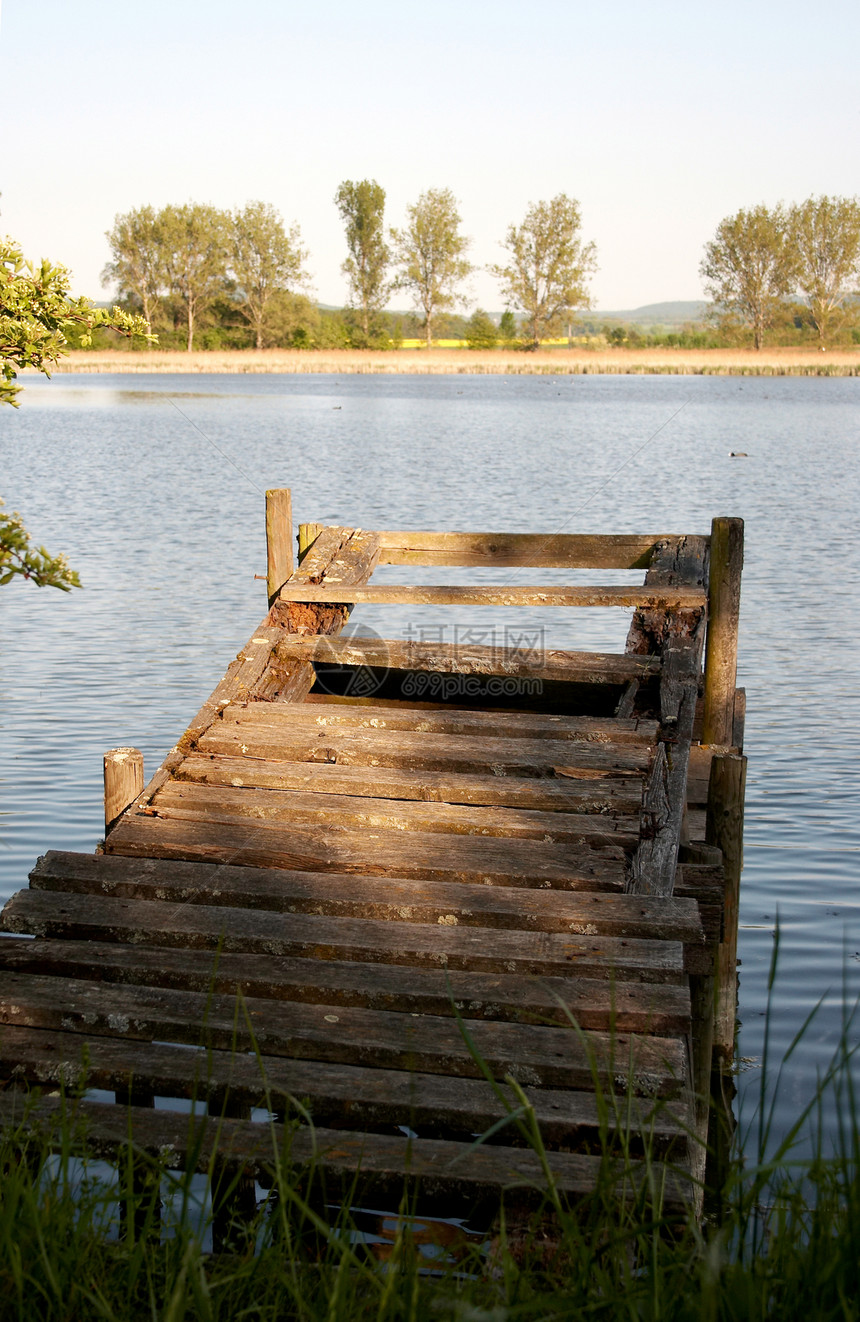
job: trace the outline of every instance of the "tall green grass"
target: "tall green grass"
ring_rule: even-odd
[[[0,1142],[0,1318],[29,1321],[231,1319],[408,1322],[505,1322],[575,1318],[656,1320],[851,1319],[860,1317],[860,1118],[852,1076],[854,1017],[847,1016],[840,1044],[812,1097],[787,1133],[776,1134],[776,1104],[786,1062],[801,1049],[810,1021],[801,1026],[784,1060],[774,1067],[766,1040],[756,1115],[736,1139],[718,1209],[703,1219],[670,1217],[663,1206],[659,1163],[648,1148],[638,1139],[628,1097],[596,1079],[602,1119],[600,1141],[606,1153],[605,1176],[594,1194],[572,1207],[557,1190],[526,1093],[508,1094],[508,1126],[542,1161],[546,1188],[529,1220],[513,1219],[506,1199],[491,1232],[476,1234],[418,1219],[410,1192],[390,1214],[382,1245],[369,1243],[362,1207],[361,1178],[338,1205],[328,1201],[317,1171],[295,1171],[288,1150],[273,1154],[271,1190],[251,1222],[234,1225],[227,1253],[209,1254],[197,1176],[173,1172],[153,1159],[122,1171],[119,1186],[106,1166],[80,1160],[80,1139],[69,1121],[52,1141],[28,1140],[26,1130],[5,1134]],[[836,1103],[837,1125],[826,1132],[824,1112]],[[168,1203],[172,1214],[161,1224],[160,1202]],[[794,1155],[804,1134],[803,1160]]]

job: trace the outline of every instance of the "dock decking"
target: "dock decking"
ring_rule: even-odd
[[[577,1198],[595,1187],[607,1126],[622,1125],[664,1166],[666,1207],[696,1206],[701,1182],[712,1044],[730,1051],[734,1017],[734,944],[743,788],[742,701],[734,689],[742,524],[716,519],[710,536],[611,536],[373,532],[302,524],[294,569],[288,492],[268,493],[270,611],[148,786],[121,791],[133,759],[121,759],[102,853],[47,853],[2,913],[2,931],[34,939],[0,939],[0,1119],[45,1125],[68,1104],[86,1124],[91,1150],[112,1155],[126,1143],[205,1169],[213,1151],[263,1178],[289,1129],[292,1161],[315,1157],[331,1188],[397,1201],[408,1179],[425,1207],[493,1210],[508,1189],[525,1205],[540,1199],[546,1172],[505,1113],[533,1107],[559,1193]],[[625,650],[613,655],[336,636],[360,602],[532,606],[624,605],[636,609]],[[380,563],[645,569],[643,586],[496,587],[372,585]],[[205,1100],[210,1114],[194,1118],[153,1104],[154,1097]],[[86,1097],[85,1088],[113,1090],[118,1106]],[[259,1106],[276,1119],[267,1125],[251,1117]]]

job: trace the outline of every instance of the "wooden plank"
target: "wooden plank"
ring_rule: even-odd
[[[619,1091],[656,1097],[678,1095],[686,1078],[686,1044],[679,1038],[577,1031],[571,1027],[523,1025],[491,1020],[456,1019],[353,1008],[225,996],[159,988],[114,985],[107,1003],[102,982],[4,972],[0,977],[0,1024],[119,1038],[125,1042],[154,1040],[210,1046],[215,1049],[387,1069],[409,1070],[469,1078],[484,1076],[473,1050],[496,1079],[509,1077],[534,1086],[588,1090],[594,1086],[595,1074],[605,1082],[612,1077]]]
[[[733,1055],[737,1004],[737,961],[738,915],[740,881],[743,864],[743,823],[747,759],[742,755],[724,754],[712,758],[707,815],[706,843],[722,850],[725,880],[723,939],[718,952],[717,986],[717,1011],[715,1021],[715,1047],[726,1059]]]
[[[639,817],[557,812],[549,813],[511,808],[465,806],[328,794],[323,796],[311,793],[245,787],[201,785],[186,781],[170,781],[157,795],[151,807],[160,817],[195,816],[209,820],[227,821],[242,818],[283,824],[288,827],[315,827],[352,831],[360,829],[435,832],[453,835],[473,835],[540,840],[545,843],[586,842],[591,847],[607,844],[632,849],[639,840]]]
[[[382,530],[378,534],[381,549],[380,564],[408,564],[521,566],[567,568],[648,568],[654,545],[666,539],[668,534],[595,534],[443,532]]]
[[[531,840],[510,840],[490,837],[448,836],[440,833],[296,828],[245,819],[219,820],[138,815],[126,817],[104,845],[107,853],[323,872],[351,873],[368,876],[389,875],[454,883],[474,882],[486,885],[549,887],[567,890],[621,890],[625,882],[624,849],[610,845],[592,849],[586,844],[546,844]]]
[[[700,536],[673,536],[661,540],[655,546],[645,579],[645,589],[666,594],[681,589],[698,594],[698,598],[683,602],[649,605],[644,602],[634,615],[627,639],[627,650],[632,653],[659,653],[671,639],[688,636],[694,632],[703,618],[708,567],[709,538]]]
[[[545,776],[496,776],[389,768],[300,762],[198,753],[187,756],[174,773],[178,780],[210,784],[304,791],[319,794],[352,795],[455,804],[496,805],[546,812],[569,812],[624,815],[638,811],[642,801],[642,774],[608,770],[587,778],[551,773]]]
[[[410,967],[405,976],[402,966],[260,954],[106,943],[93,940],[54,940],[5,937],[0,943],[0,969],[128,984],[147,985],[278,1000],[314,1001],[383,1010],[450,1016],[457,1010],[471,1018],[505,1019],[526,1023],[569,1023],[569,1014],[582,1028],[682,1036],[690,1031],[690,1003],[687,982],[627,981],[621,978],[566,976],[523,977],[520,973],[491,973]]]
[[[284,724],[221,719],[198,740],[199,751],[222,755],[378,767],[400,767],[416,771],[429,770],[486,774],[488,768],[495,775],[545,775],[556,765],[605,770],[648,771],[652,759],[650,746],[583,741],[438,734],[430,732],[368,729],[357,727]]]
[[[659,673],[660,661],[655,657],[551,650],[537,653],[534,649],[503,648],[464,644],[423,643],[410,640],[399,640],[286,637],[277,650],[278,659],[285,663],[307,662],[328,665],[369,666],[390,669],[541,679],[584,684],[626,684],[629,680]]]
[[[52,894],[28,889],[11,897],[0,916],[1,930],[42,937],[254,953],[267,955],[407,966],[422,968],[559,977],[573,975],[592,978],[623,979],[633,976],[647,982],[678,982],[685,974],[685,948],[680,942],[497,930],[489,942],[485,929],[456,925],[399,923],[296,914],[282,915],[200,905],[175,906],[166,903]]]
[[[70,1091],[92,1088],[119,1091],[143,1079],[159,1097],[191,1099],[220,1112],[227,1096],[250,1105],[292,1114],[297,1096],[315,1124],[370,1132],[407,1123],[424,1137],[468,1137],[489,1129],[519,1104],[514,1092],[502,1082],[494,1087],[484,1080],[302,1060],[208,1049],[190,1054],[186,1046],[135,1042],[86,1034],[4,1026],[0,1030],[0,1075],[44,1087],[61,1086]],[[630,1097],[630,1119],[598,1104],[592,1091],[527,1088],[544,1142],[551,1146],[596,1142],[604,1125],[610,1133],[626,1122],[635,1146],[637,1132],[645,1133],[657,1154],[672,1146],[683,1154],[689,1121],[688,1109],[682,1099],[652,1101]],[[510,1141],[510,1131],[501,1130],[494,1141]]]
[[[687,900],[513,889],[471,885],[451,886],[441,883],[261,869],[49,851],[30,873],[31,886],[38,890],[162,901],[173,904],[198,904],[382,919],[396,921],[512,928],[701,943],[702,933],[695,901]]]
[[[741,581],[743,562],[744,525],[741,519],[717,518],[712,523],[707,643],[705,670],[705,697],[702,744],[726,746],[732,745],[733,735]]]
[[[695,635],[667,643],[664,652],[664,671],[661,680],[661,716],[665,733],[643,801],[643,838],[633,860],[630,890],[639,895],[671,895],[680,844],[681,827],[686,807],[686,784],[697,692],[698,660],[701,642]]]
[[[357,1135],[323,1128],[288,1130],[279,1125],[218,1118],[193,1118],[165,1111],[143,1111],[135,1116],[134,1147],[178,1170],[190,1164],[208,1174],[215,1154],[268,1181],[275,1166],[283,1170],[286,1163],[312,1167],[323,1178],[329,1195],[354,1196],[359,1189],[361,1201],[384,1200],[374,1205],[397,1207],[406,1183],[419,1185],[423,1208],[438,1206],[449,1213],[453,1199],[465,1199],[469,1208],[483,1200],[488,1213],[497,1208],[501,1191],[515,1186],[518,1205],[544,1205],[547,1169],[560,1196],[567,1198],[583,1197],[594,1190],[603,1166],[599,1156],[548,1152],[545,1165],[530,1149],[378,1135]],[[66,1147],[60,1128],[85,1133],[89,1152],[111,1159],[128,1146],[128,1114],[124,1108],[44,1096],[35,1102],[14,1091],[0,1097],[0,1123],[5,1128],[25,1128],[42,1142]],[[619,1181],[619,1196],[628,1198],[651,1185],[661,1191],[662,1209],[684,1214],[695,1199],[689,1179],[656,1162],[648,1168],[627,1161]]]
[[[616,585],[540,585],[536,586],[480,585],[413,585],[382,584],[352,589],[349,595],[354,604],[411,605],[459,605],[517,607],[607,607],[661,610],[703,609],[706,601],[705,588],[673,586],[651,588]],[[309,603],[337,603],[339,599],[337,586],[311,586],[286,584],[279,595],[282,601]]]
[[[188,752],[194,749],[197,740],[224,708],[234,701],[244,701],[249,697],[269,663],[278,640],[284,635],[281,627],[267,625],[264,621],[237,655],[218,684],[199,710],[179,740],[136,801],[138,805],[147,803],[160,786],[166,781]],[[308,688],[314,683],[312,667],[308,667]]]
[[[126,808],[138,798],[144,787],[144,767],[143,754],[137,748],[125,746],[112,749],[106,752],[103,759],[104,781],[104,817],[106,830],[109,830],[114,822]]]
[[[289,579],[292,584],[308,584],[332,581],[340,583],[366,582],[372,572],[378,553],[378,545],[373,534],[342,527],[327,527],[320,532]],[[266,623],[279,626],[289,633],[331,635],[338,634],[348,620],[351,607],[347,604],[333,606],[293,605],[276,600],[269,612]],[[265,670],[258,678],[253,690],[253,697],[266,700],[301,701],[315,683],[315,673],[308,661],[296,660],[287,664],[272,656]]]
[[[514,710],[472,709],[437,706],[430,710],[401,701],[387,705],[371,701],[358,703],[309,700],[297,703],[253,703],[237,704],[223,710],[223,719],[252,725],[295,726],[326,728],[366,728],[452,735],[475,735],[504,738],[549,738],[591,743],[613,743],[654,744],[658,737],[657,721]]]
[[[267,574],[267,591],[269,608],[273,605],[280,589],[293,572],[294,564],[292,541],[292,513],[290,488],[268,489],[265,494],[266,506]]]

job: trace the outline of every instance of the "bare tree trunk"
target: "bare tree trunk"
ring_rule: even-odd
[[[193,306],[190,298],[187,305],[187,351],[191,353],[193,346],[193,339],[194,323]]]

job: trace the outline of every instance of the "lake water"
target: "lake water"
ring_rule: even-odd
[[[108,747],[132,743],[144,751],[148,776],[153,771],[265,612],[264,490],[291,485],[295,519],[383,528],[707,532],[713,515],[740,516],[747,522],[739,681],[747,690],[747,816],[740,938],[741,1102],[747,1111],[758,1084],[769,964],[779,921],[780,959],[771,1017],[772,1050],[779,1056],[818,999],[823,1004],[780,1082],[776,1104],[779,1129],[789,1125],[838,1041],[845,1007],[860,990],[860,815],[856,804],[860,693],[855,635],[860,608],[857,555],[859,381],[851,379],[661,377],[58,376],[27,385],[20,411],[0,410],[0,493],[50,551],[65,549],[86,590],[66,595],[16,582],[0,590],[0,731],[0,903],[23,885],[36,856],[50,848],[92,851],[102,832],[101,757]],[[491,612],[492,628],[547,628],[547,641],[564,647],[620,647],[626,631],[626,612],[586,612],[554,619],[536,610],[507,620]],[[364,607],[353,618],[385,634],[432,626],[429,612]],[[561,581],[563,572],[504,571],[509,581]],[[414,571],[387,570],[388,577],[415,578]]]

